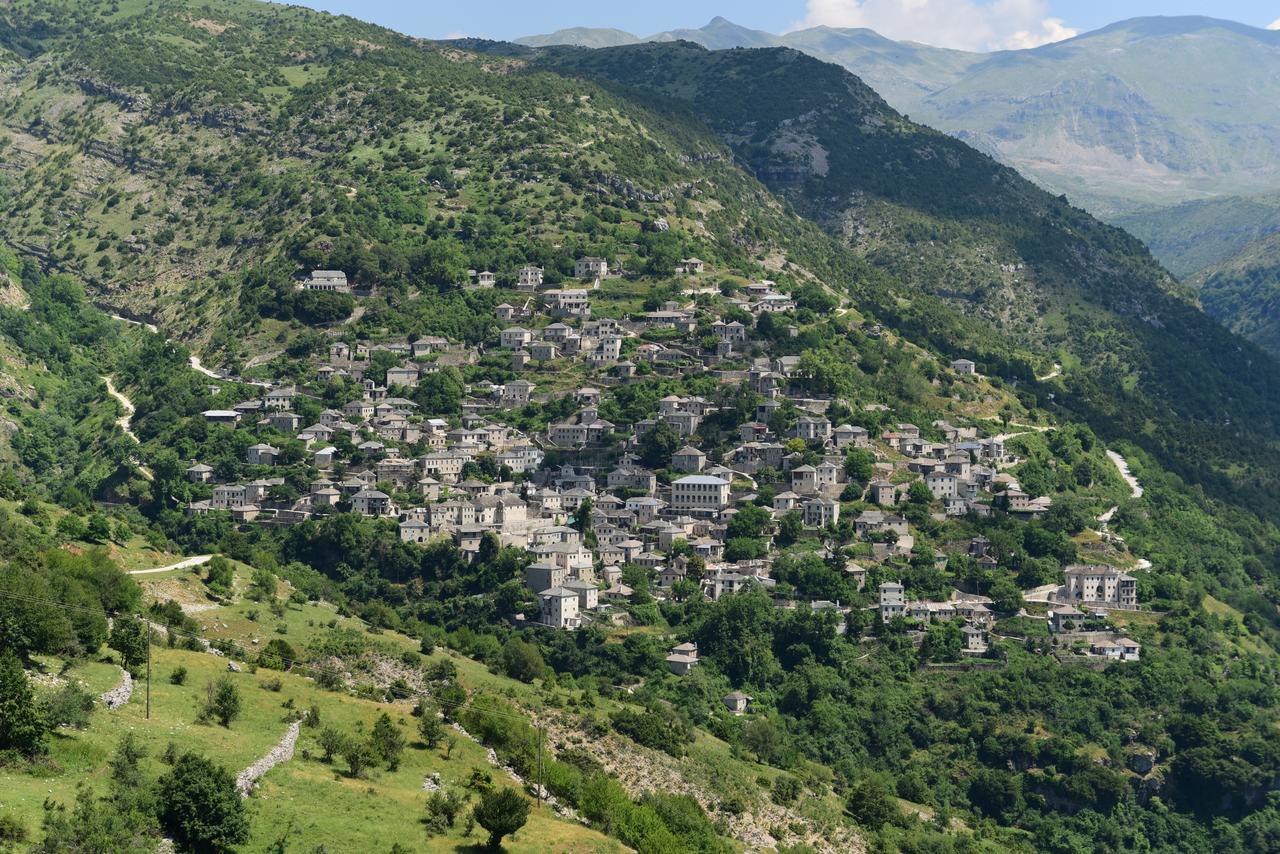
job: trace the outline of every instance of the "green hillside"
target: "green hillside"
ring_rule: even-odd
[[[1280,835],[1277,662],[1280,639],[1280,366],[1261,349],[1218,325],[1140,244],[952,137],[909,121],[849,72],[786,48],[712,52],[684,41],[586,50],[415,40],[347,18],[247,0],[13,0],[0,10],[0,194],[0,327],[0,844],[27,850],[153,850],[165,834],[186,851],[474,851],[495,813],[530,812],[504,843],[510,851],[791,852],[1262,851]],[[615,358],[596,361],[557,349],[522,364],[502,332],[552,334],[551,295],[512,286],[526,264],[589,295],[592,322],[627,330]],[[1049,633],[1046,596],[1072,564],[1108,564],[1133,585],[1132,607],[1075,616],[1083,629],[1140,645],[1141,660],[1106,660],[1084,635]],[[692,443],[707,466],[731,465],[759,434],[774,435],[777,462],[711,479],[733,499],[681,529],[643,523],[630,498],[675,494]],[[578,627],[545,623],[541,589],[528,579],[539,553],[603,576],[605,548],[619,551],[616,583]],[[521,546],[462,522],[415,541],[396,515],[354,509],[377,496],[408,514],[502,505],[545,514]],[[989,633],[961,621],[883,615],[878,585],[892,582],[937,605],[961,593],[989,602]],[[957,513],[913,466],[961,465],[985,455],[985,502]],[[298,749],[242,801],[226,779],[265,754],[297,721]],[[807,524],[788,487],[819,466],[836,471],[825,523]],[[127,665],[141,677],[151,636],[152,719],[138,691],[118,710],[94,701]],[[517,434],[541,461],[523,471],[474,437],[478,429]],[[812,412],[865,437],[850,448],[803,436]],[[442,446],[469,449],[445,485],[417,474]],[[359,294],[299,289],[311,269],[344,270]],[[656,416],[672,402],[707,407],[687,436]],[[631,456],[647,471],[648,489],[607,480]],[[218,489],[260,487],[260,504],[213,504]],[[579,417],[600,442],[558,442],[554,430]],[[640,545],[688,572],[668,584]],[[363,409],[420,429],[391,435]],[[131,576],[119,568],[160,569],[189,555],[198,565]],[[608,260],[610,277],[575,272],[589,258]],[[761,287],[785,307],[748,310]],[[770,584],[728,571],[766,564]],[[586,332],[587,317],[565,316],[558,331]],[[901,529],[858,530],[889,513]],[[556,805],[534,804],[539,775]],[[412,480],[386,472],[409,460]]]
[[[1240,251],[1220,262],[1198,271],[1189,278],[1189,283],[1197,287],[1206,312],[1219,319],[1235,332],[1254,341],[1272,353],[1280,352],[1280,235],[1273,233],[1245,245]]]
[[[1115,223],[1143,241],[1162,264],[1180,278],[1191,278],[1201,271],[1214,267],[1241,252],[1252,242],[1280,230],[1280,196],[1229,196],[1224,198],[1191,202],[1117,217]]]

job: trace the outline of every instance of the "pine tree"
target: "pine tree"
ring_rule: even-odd
[[[17,657],[11,652],[6,652],[0,659],[0,750],[15,750],[28,757],[44,751],[47,729],[29,681]]]

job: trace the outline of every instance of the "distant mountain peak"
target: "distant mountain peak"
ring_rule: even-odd
[[[1095,36],[1119,32],[1126,32],[1149,37],[1172,36],[1214,30],[1224,30],[1269,43],[1280,45],[1280,32],[1272,31],[1235,21],[1199,15],[1177,16],[1142,16],[1122,20],[1093,31],[1082,34],[1069,41],[1077,41]]]

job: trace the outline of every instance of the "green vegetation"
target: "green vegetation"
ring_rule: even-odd
[[[879,845],[883,850],[1263,850],[1280,825],[1275,799],[1280,516],[1280,374],[1267,354],[1212,324],[1137,244],[956,141],[907,121],[846,73],[783,50],[711,53],[683,44],[529,54],[503,45],[430,46],[348,19],[238,0],[220,5],[58,2],[0,8],[0,44],[24,65],[5,123],[21,127],[32,165],[0,183],[6,237],[40,252],[45,265],[0,253],[6,284],[30,306],[0,305],[0,369],[13,430],[0,465],[0,783],[18,823],[3,833],[66,849],[107,837],[144,850],[163,832],[194,848],[366,848],[371,827],[382,844],[442,851],[476,842],[475,826],[528,850],[730,851],[758,815],[779,844]],[[768,276],[798,307],[757,322],[749,349],[719,366],[744,371],[752,358],[794,356],[797,391],[830,399],[827,417],[877,434],[910,420],[935,442],[943,419],[1010,435],[1019,483],[1055,502],[1042,519],[950,517],[919,482],[896,508],[914,526],[915,550],[855,574],[877,545],[853,529],[877,458],[851,451],[840,522],[818,531],[766,510],[787,486],[782,471],[763,469],[725,531],[729,559],[770,557],[776,594],[802,603],[781,609],[758,587],[709,602],[698,583],[709,564],[678,539],[690,576],[662,600],[648,571],[628,565],[622,628],[592,623],[573,633],[520,629],[539,608],[522,581],[533,556],[488,534],[470,555],[449,541],[401,542],[395,521],[324,511],[296,525],[235,525],[226,513],[184,514],[212,488],[186,477],[187,460],[207,462],[219,483],[265,476],[244,454],[255,441],[281,448],[276,497],[298,498],[314,480],[302,443],[264,423],[230,431],[199,416],[261,393],[191,371],[185,346],[108,320],[86,293],[152,318],[238,374],[304,383],[328,345],[440,335],[473,345],[491,343],[506,290],[460,291],[468,268],[496,270],[505,283],[528,262],[559,284],[587,252],[628,270],[595,297],[601,316],[626,318],[685,295],[672,264],[696,252],[718,272],[692,299],[702,310],[688,368],[608,385],[599,412],[623,433],[671,394],[704,396],[716,409],[698,429],[698,445],[721,462],[762,397],[700,365],[711,316],[746,317],[726,296]],[[1143,661],[1097,669],[1015,613],[1075,559],[1134,563],[1139,553],[1154,563],[1138,580],[1142,611],[1115,619],[1143,645]],[[954,587],[988,595],[1003,618],[984,658],[963,658],[956,626],[927,626],[917,648],[906,620],[879,621],[873,591],[892,578],[917,597],[945,597]],[[409,393],[424,413],[460,424],[467,387],[513,379],[507,358],[488,353],[440,371]],[[548,395],[499,417],[530,432],[577,411],[569,392],[601,375],[566,361],[531,374]],[[242,808],[231,775],[265,755],[308,708],[297,756],[262,779],[262,796]],[[151,646],[153,720],[132,702],[89,714],[83,702],[144,662]],[[330,300],[294,290],[295,275],[313,267],[340,267],[374,295]],[[638,451],[664,483],[682,438],[663,423],[641,436]],[[214,554],[205,566],[154,576],[127,577],[112,555],[151,567],[162,554]],[[336,382],[296,404],[306,423],[362,395],[357,383]],[[587,829],[527,800],[485,750],[520,777],[592,823]],[[669,672],[666,651],[680,641],[697,642],[701,663],[685,678]],[[1147,491],[1133,499],[1104,453],[1107,442],[1125,454]],[[512,474],[481,454],[463,473],[491,483]],[[803,412],[788,400],[768,425],[783,436]],[[104,375],[134,403],[129,437]],[[813,465],[823,449],[792,438],[784,450]],[[749,714],[731,715],[723,698],[733,689],[751,696]],[[568,520],[591,541],[591,502]],[[959,376],[945,366],[962,355],[985,376]],[[1094,531],[1112,506],[1110,529],[1133,550]],[[557,448],[547,462],[574,465],[577,456]],[[391,360],[376,356],[369,377],[384,377]],[[965,551],[981,535],[991,561]],[[105,176],[89,189],[90,160]]]

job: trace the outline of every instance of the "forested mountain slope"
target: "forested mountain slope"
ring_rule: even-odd
[[[1234,331],[1254,341],[1272,353],[1280,353],[1280,234],[1272,233],[1245,245],[1240,251],[1220,262],[1198,271],[1187,281],[1197,288],[1205,310]]]
[[[429,46],[352,20],[246,2],[223,4],[213,19],[187,4],[127,2],[116,7],[93,3],[18,4],[1,12],[12,34],[6,46],[26,57],[4,65],[8,108],[5,119],[4,234],[15,245],[91,282],[102,301],[156,319],[173,332],[235,351],[241,331],[265,314],[284,319],[331,320],[331,307],[295,303],[289,279],[297,265],[343,268],[359,283],[377,282],[387,294],[414,286],[454,286],[468,268],[512,268],[528,260],[547,267],[551,282],[572,271],[572,259],[585,250],[611,255],[620,242],[639,243],[640,265],[656,252],[658,268],[684,250],[726,260],[783,254],[825,265],[844,264],[820,233],[784,213],[782,205],[734,166],[723,144],[694,121],[670,118],[577,81],[528,70],[522,60]],[[239,272],[277,258],[287,262],[283,274],[243,281]],[[601,220],[600,200],[620,202],[633,212],[627,222]],[[639,227],[663,216],[673,220],[671,234],[644,233]]]
[[[851,74],[786,48],[712,53],[683,41],[592,52],[465,42],[428,44],[346,18],[244,1],[13,2],[0,8],[0,389],[5,391],[0,642],[29,660],[0,671],[76,670],[102,646],[109,602],[84,590],[94,545],[130,559],[142,539],[175,554],[228,556],[238,565],[156,588],[151,618],[227,641],[228,649],[270,671],[297,655],[297,672],[256,686],[247,712],[260,725],[318,693],[325,717],[343,720],[355,767],[377,701],[439,690],[440,706],[528,778],[545,755],[530,722],[552,720],[547,787],[592,824],[569,836],[568,823],[540,810],[520,841],[713,854],[776,843],[851,850],[1067,851],[1265,849],[1278,827],[1275,648],[1280,647],[1280,371],[1263,352],[1210,320],[1136,241],[954,139],[910,122]],[[683,441],[730,463],[746,427],[798,462],[844,472],[841,522],[805,527],[796,511],[773,518],[790,478],[770,465],[719,483],[737,496],[714,521],[727,566],[769,561],[772,586],[704,595],[702,583],[658,589],[658,572],[629,563],[608,611],[571,632],[533,624],[543,616],[526,547],[505,544],[492,529],[465,551],[462,531],[406,539],[397,517],[310,502],[356,476],[390,502],[432,515],[464,493],[492,509],[497,491],[579,498],[575,512],[541,516],[579,560],[632,488],[593,493],[563,487],[584,465],[593,490],[626,452],[672,500]],[[489,783],[447,757],[404,744],[366,784],[357,767],[335,780],[328,759],[302,756],[281,778],[316,814],[376,803],[398,838],[466,846],[472,828],[450,829],[423,788],[422,775],[444,766],[447,787],[479,796]],[[575,258],[599,255],[622,274],[589,286],[594,319],[626,328],[633,376],[585,358],[516,365],[518,353],[494,344],[518,308],[535,300],[510,286],[528,264],[543,267],[547,286],[575,278]],[[1044,602],[1021,591],[1057,585],[1065,563],[1103,561],[1127,568],[1143,607],[1113,617],[1142,643],[1141,661],[1100,661],[1048,634]],[[899,422],[941,446],[948,430],[1010,447],[987,472],[1015,478],[1052,509],[1016,516],[1007,489],[980,514],[949,509],[892,445]],[[416,426],[442,420],[454,448],[480,424],[537,444],[538,463],[518,473],[490,446],[468,458],[437,497],[417,464],[435,453],[425,436],[385,435],[371,397]],[[880,612],[876,585],[901,578],[912,596],[941,600],[964,588],[990,600],[999,621],[982,660],[962,659],[960,622],[915,629]],[[39,637],[10,631],[57,594],[80,596],[96,623]],[[865,430],[867,450],[804,441],[797,400]],[[897,554],[898,531],[857,532],[877,471],[915,544]],[[108,748],[92,764],[13,765],[25,793],[50,788],[36,777],[55,772],[63,799],[74,776],[103,769]],[[696,435],[681,438],[664,420],[635,436],[674,397],[708,405]],[[298,290],[309,269],[343,269],[368,296]],[[744,377],[791,371],[769,425]],[[751,315],[741,294],[768,278],[788,309]],[[608,434],[598,447],[553,440],[565,418]],[[265,506],[212,506],[214,492],[253,484]],[[250,799],[257,826],[292,813],[287,796]],[[364,422],[332,431],[336,466],[302,424]],[[156,321],[123,334],[91,301]],[[693,320],[689,332],[648,323],[675,302]],[[298,423],[259,417],[269,396],[288,398]],[[702,663],[680,675],[674,643],[697,643]],[[212,378],[188,367],[188,344],[225,372]],[[410,343],[443,336],[445,352],[401,357]],[[411,461],[412,481],[392,483],[382,464]],[[1112,455],[1123,453],[1144,489],[1126,483]],[[496,288],[469,288],[472,270],[496,273]],[[415,386],[391,380],[392,367],[422,369]],[[549,336],[551,308],[523,320]],[[753,698],[738,716],[726,704],[733,691]],[[693,552],[678,536],[666,549],[674,561]],[[363,374],[323,379],[332,361]],[[458,759],[481,762],[480,749],[462,742]]]

